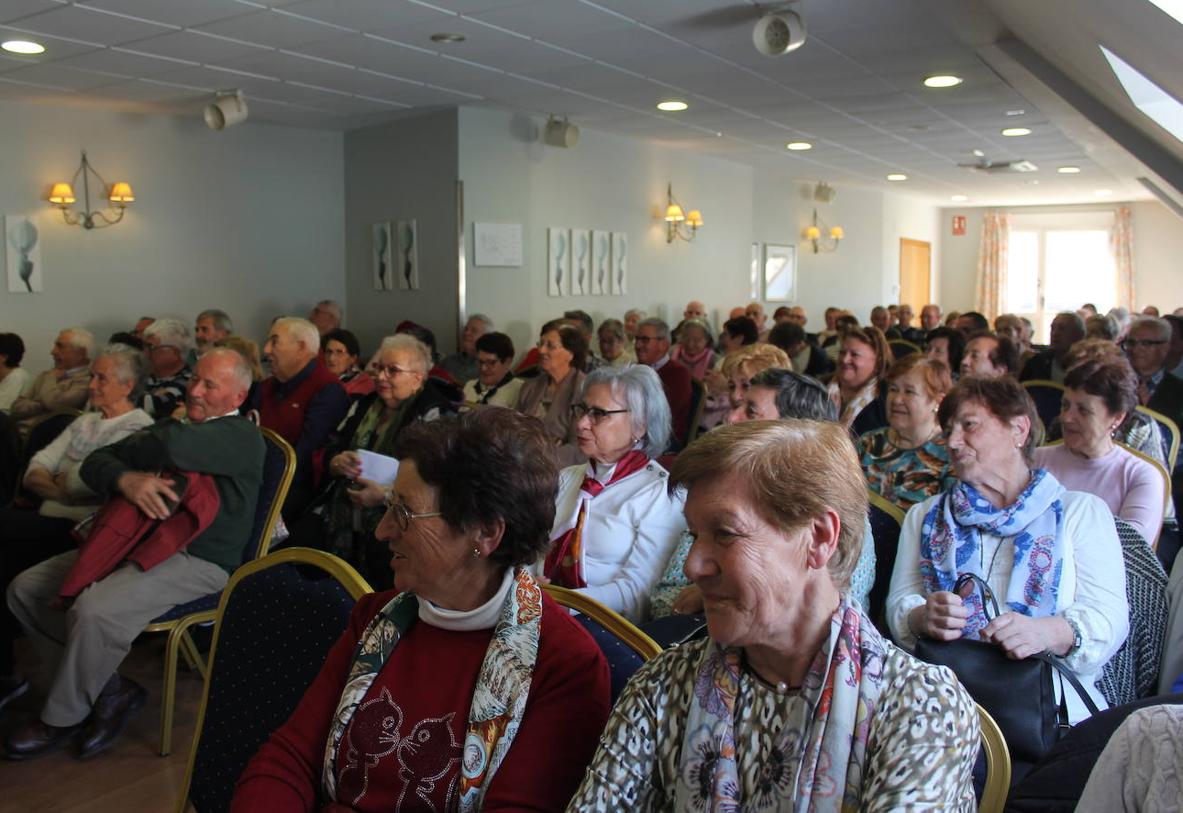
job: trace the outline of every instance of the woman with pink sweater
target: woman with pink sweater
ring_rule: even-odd
[[[1137,379],[1127,360],[1117,359],[1085,362],[1071,369],[1066,376],[1061,414],[1063,445],[1041,447],[1036,452],[1036,466],[1049,470],[1067,489],[1092,493],[1106,502],[1114,516],[1124,520],[1136,528],[1149,543],[1153,544],[1159,535],[1164,517],[1165,491],[1162,476],[1154,466],[1112,441],[1113,434],[1137,403]]]

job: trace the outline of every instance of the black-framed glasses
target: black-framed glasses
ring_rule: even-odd
[[[576,421],[587,415],[593,424],[599,424],[606,420],[609,416],[629,412],[629,409],[623,409],[607,410],[597,407],[589,406],[585,403],[577,403],[571,405],[571,413]]]
[[[1122,348],[1126,350],[1132,350],[1141,347],[1153,347],[1167,344],[1169,340],[1148,340],[1127,339],[1122,342]]]
[[[424,518],[441,517],[443,512],[433,512],[413,513],[404,501],[395,497],[392,490],[384,500],[385,509],[394,517],[402,532],[408,531],[413,520]]]

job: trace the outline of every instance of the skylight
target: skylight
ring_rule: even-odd
[[[1130,99],[1139,110],[1149,117],[1179,140],[1183,142],[1183,104],[1173,97],[1131,65],[1103,46],[1099,46]]]
[[[1177,21],[1183,24],[1183,0],[1148,0],[1150,2]]]

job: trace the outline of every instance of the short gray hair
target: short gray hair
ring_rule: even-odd
[[[295,339],[304,343],[308,350],[314,354],[320,349],[320,334],[316,327],[309,320],[298,317],[286,316],[278,318],[273,322],[272,331],[282,327]]]
[[[657,338],[665,340],[670,340],[670,329],[668,324],[663,320],[657,317],[651,317],[644,319],[637,324],[637,331],[644,327],[651,326],[657,328]]]
[[[633,308],[625,311],[624,317],[626,320],[632,316],[636,316],[639,319],[644,319],[648,316],[645,310],[637,308]]]
[[[88,358],[93,354],[95,342],[94,334],[84,328],[75,326],[66,328],[62,332],[68,336],[68,343],[75,348],[85,351]]]
[[[619,320],[614,318],[608,318],[601,323],[596,334],[600,334],[607,330],[619,340],[623,342],[625,338],[623,323]]]
[[[253,383],[253,373],[249,362],[240,352],[229,347],[216,346],[201,356],[201,361],[216,359],[223,356],[231,359],[233,363],[232,374],[237,383],[248,391]]]
[[[118,343],[112,343],[101,348],[95,356],[91,364],[92,372],[95,362],[106,357],[114,362],[116,376],[120,382],[133,385],[128,397],[133,404],[139,402],[143,393],[143,383],[148,371],[147,362],[143,352],[129,345]]]
[[[485,332],[490,332],[496,329],[493,320],[486,315],[478,313],[469,316],[465,323],[477,321],[483,324]]]
[[[323,300],[314,305],[314,311],[322,308],[331,312],[339,322],[343,321],[343,310],[340,304],[333,300]]]
[[[644,453],[651,457],[656,457],[664,453],[669,445],[672,424],[669,404],[659,377],[653,369],[646,365],[633,364],[622,367],[599,367],[588,374],[581,389],[580,397],[583,398],[591,387],[597,385],[607,385],[613,397],[624,402],[628,408],[633,435],[642,439]]]
[[[1170,341],[1172,337],[1172,330],[1170,322],[1160,317],[1144,316],[1134,318],[1131,324],[1129,333],[1141,329],[1146,329],[1153,330],[1156,334],[1158,339],[1166,341]]]
[[[195,322],[199,322],[204,319],[208,319],[212,320],[214,328],[220,331],[224,331],[229,333],[234,331],[232,320],[227,313],[219,309],[206,309],[199,313],[195,318]]]
[[[414,370],[426,375],[433,364],[431,353],[426,344],[409,334],[396,334],[384,338],[379,348],[379,354],[391,351],[399,351],[411,353],[414,357],[415,364],[420,369]]]
[[[162,344],[172,346],[178,349],[182,355],[191,348],[191,336],[189,328],[179,320],[171,318],[157,319],[144,330],[144,337],[158,337]]]

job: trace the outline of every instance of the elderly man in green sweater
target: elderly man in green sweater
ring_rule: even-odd
[[[78,757],[87,758],[109,748],[125,728],[132,714],[145,702],[146,690],[116,672],[135,638],[151,620],[178,604],[221,590],[240,561],[251,528],[262,478],[265,444],[256,426],[237,414],[251,383],[251,369],[235,351],[217,348],[200,357],[186,394],[187,420],[166,420],[93,453],[82,463],[81,476],[97,493],[123,496],[150,518],[165,519],[178,497],[164,470],[212,474],[221,500],[217,518],[187,547],[146,572],[128,562],[85,589],[65,611],[53,606],[62,581],[79,556],[76,551],[61,554],[21,573],[9,586],[7,604],[48,663],[58,663],[41,715],[16,726],[5,741],[5,757],[25,760],[59,748],[82,729],[77,739]]]

